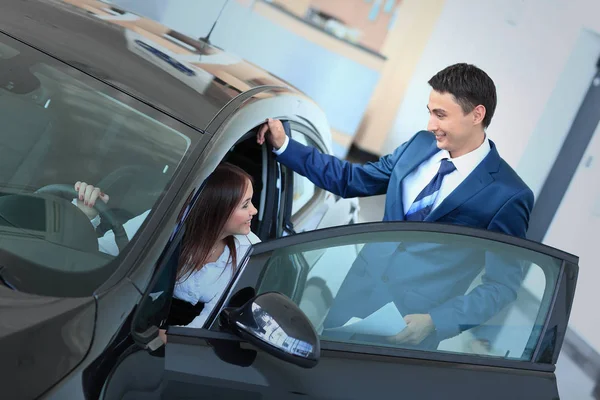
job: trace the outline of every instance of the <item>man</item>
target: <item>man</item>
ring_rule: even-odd
[[[259,130],[256,141],[261,144],[268,140],[273,147],[279,162],[311,180],[315,185],[343,197],[356,197],[386,194],[384,221],[405,221],[444,222],[486,229],[524,238],[534,200],[533,193],[500,156],[493,142],[487,138],[485,130],[491,123],[497,101],[495,85],[487,73],[472,65],[461,63],[445,68],[430,79],[431,91],[427,108],[430,116],[427,131],[420,131],[390,154],[373,163],[363,165],[353,164],[319,152],[288,138],[280,121],[270,119]],[[416,279],[404,283],[404,287],[429,284],[433,293],[449,292],[433,299],[427,308],[412,305],[400,295],[398,289],[388,288],[396,296],[393,300],[404,316],[408,327],[391,339],[398,343],[436,347],[440,340],[454,336],[464,330],[483,323],[514,299],[523,275],[519,264],[488,253],[472,253],[458,252],[444,264],[434,261],[430,252],[422,251],[419,256],[431,262],[443,275],[455,277],[456,281],[449,280],[425,283]],[[351,282],[349,274],[327,319],[334,326],[340,326],[352,316],[365,317],[383,304],[365,308],[356,316],[356,306],[343,308],[341,302],[356,299],[361,287],[370,284],[362,277]],[[481,269],[484,263],[486,270],[482,284],[466,296],[462,290],[473,273],[465,274],[458,268]],[[362,259],[383,254],[381,249],[364,247]],[[411,250],[396,251],[387,261],[401,266],[399,257]],[[451,285],[459,289],[452,291],[445,290]],[[366,268],[355,264],[353,268]]]

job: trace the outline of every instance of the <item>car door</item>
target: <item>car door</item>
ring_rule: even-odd
[[[559,399],[554,370],[568,322],[578,272],[577,257],[537,243],[497,233],[452,225],[424,223],[387,222],[344,226],[308,232],[257,244],[249,251],[228,290],[203,329],[169,327],[165,351],[163,379],[160,390],[162,396],[218,399],[271,399],[296,398],[333,399],[363,399],[375,396],[413,398],[508,399]],[[274,292],[281,293],[295,303],[295,307],[285,304],[290,321],[275,320],[275,325],[295,327],[283,336],[290,337],[306,323],[318,337],[312,348],[320,359],[310,368],[300,366],[302,357],[277,357],[274,343],[244,334],[241,323],[228,319],[232,311],[252,302],[254,318],[255,296],[266,296]],[[394,336],[408,320],[414,321],[427,314],[437,324],[421,343],[407,343]],[[257,322],[263,336],[273,329]],[[296,305],[303,314],[293,314]]]
[[[334,195],[316,186],[307,178],[281,165],[284,184],[283,208],[281,206],[283,221],[283,231],[288,234],[301,232],[358,222],[358,214],[359,206],[357,198],[345,199]],[[326,147],[323,143],[322,138],[312,129],[307,126],[295,121],[284,121],[284,127],[288,136],[304,145],[316,148],[321,152],[326,153]]]

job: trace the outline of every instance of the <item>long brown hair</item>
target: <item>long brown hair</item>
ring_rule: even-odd
[[[203,188],[188,218],[180,261],[176,280],[189,277],[192,272],[201,270],[210,255],[211,250],[219,238],[228,220],[238,206],[243,201],[243,197],[248,186],[254,184],[251,176],[237,166],[227,163],[221,163],[206,180]],[[234,272],[237,265],[237,257],[234,236],[228,236],[225,240],[226,244],[230,251],[230,260]]]

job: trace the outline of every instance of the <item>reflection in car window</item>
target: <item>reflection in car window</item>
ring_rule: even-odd
[[[293,174],[294,180],[293,188],[294,186],[292,209],[292,216],[294,216],[314,198],[318,189],[310,180],[294,172]],[[297,141],[305,145],[317,147],[315,143],[304,135],[296,131],[292,130],[292,138]]]
[[[118,253],[110,218],[102,218],[97,228],[72,202],[74,195],[65,190],[49,189],[49,185],[62,185],[72,188],[75,182],[82,181],[98,186],[109,195],[108,211],[114,220],[124,226],[128,239],[132,238],[167,187],[171,178],[198,137],[186,128],[184,135],[178,123],[123,94],[108,88],[97,81],[3,35],[0,39],[0,68],[5,72],[0,79],[0,108],[2,115],[2,125],[0,153],[0,259],[4,268],[1,272],[3,280],[19,290],[59,296],[89,295],[109,276],[116,266],[111,262]]]
[[[292,298],[307,315],[323,340],[430,351],[469,354],[480,354],[518,360],[531,360],[548,313],[561,264],[560,260],[515,246],[484,239],[454,234],[403,231],[360,234],[296,245],[274,251],[257,285],[258,293],[278,291]],[[429,315],[436,324],[419,340],[398,335],[406,328],[406,317]]]
[[[9,59],[14,57],[18,55],[19,51],[18,50],[3,43],[0,43],[0,59]]]

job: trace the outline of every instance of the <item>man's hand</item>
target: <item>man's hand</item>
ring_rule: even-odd
[[[284,145],[286,136],[284,128],[282,122],[278,120],[271,119],[269,118],[266,123],[261,126],[257,135],[257,142],[260,146],[265,143],[265,137],[275,150],[278,150]]]
[[[74,187],[78,194],[77,203],[77,207],[87,215],[90,220],[96,217],[98,213],[93,207],[99,197],[106,204],[109,200],[109,196],[101,191],[101,189],[88,184],[87,183],[79,181],[75,183]]]
[[[412,345],[417,345],[423,341],[435,328],[434,324],[429,314],[412,314],[404,317],[407,327],[396,335],[388,337],[388,341],[399,344],[404,343]]]

